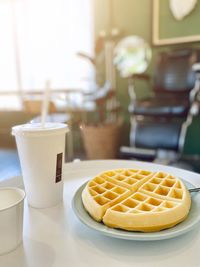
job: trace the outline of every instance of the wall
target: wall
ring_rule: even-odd
[[[138,35],[145,39],[151,45],[151,37],[152,31],[151,27],[152,17],[152,1],[148,0],[113,0],[113,23],[115,27],[119,28],[122,32],[123,36],[132,35]],[[110,26],[109,23],[109,10],[110,6],[109,4],[110,0],[94,0],[94,8],[95,30],[95,37],[97,37],[99,33],[102,29],[109,31]],[[129,124],[129,115],[127,110],[128,108],[129,99],[127,89],[127,80],[119,77],[119,74],[117,77],[117,93],[123,107],[123,113],[125,118],[126,124],[126,132],[123,139],[124,144],[128,144]],[[188,133],[186,141],[185,152],[187,153],[200,154],[200,142],[198,141],[198,137],[200,133],[200,120],[196,119],[193,124]],[[149,85],[144,82],[139,81],[135,81],[136,92],[138,98],[142,98],[151,95],[151,89]],[[147,71],[148,75],[152,73],[154,59],[159,51],[168,49],[170,48],[165,46],[163,47],[152,47],[153,53],[153,57],[150,65]],[[199,46],[198,42],[193,44],[181,44],[174,46],[169,47],[178,47]]]

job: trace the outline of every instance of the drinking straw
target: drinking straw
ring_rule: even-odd
[[[45,89],[43,97],[43,100],[41,114],[41,124],[44,129],[45,125],[45,124],[48,112],[49,106],[49,102],[50,86],[50,81],[48,80],[47,79]]]

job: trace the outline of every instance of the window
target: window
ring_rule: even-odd
[[[90,86],[88,82],[84,82],[86,77],[92,80],[93,70],[91,65],[77,57],[76,54],[79,51],[85,52],[91,55],[93,50],[92,7],[92,0],[16,0],[10,1],[5,0],[0,2],[0,34],[1,38],[0,47],[0,96],[3,93],[43,89],[47,80],[51,80],[51,87],[56,89],[71,88],[84,88]],[[19,102],[16,101],[16,97],[9,95],[3,95],[0,101],[0,107],[13,106],[19,106]],[[4,100],[9,98],[9,102]]]

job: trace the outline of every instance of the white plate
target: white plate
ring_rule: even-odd
[[[116,238],[122,239],[142,241],[162,240],[176,237],[185,233],[191,230],[196,226],[197,226],[200,220],[200,193],[192,193],[192,204],[191,209],[188,216],[186,220],[172,228],[157,232],[150,233],[130,232],[118,229],[109,228],[102,223],[97,222],[93,219],[90,216],[85,209],[82,203],[81,195],[86,183],[84,183],[76,192],[73,198],[72,202],[72,206],[75,213],[82,223],[94,230],[95,230],[104,235]],[[193,184],[183,181],[188,188],[194,188]]]

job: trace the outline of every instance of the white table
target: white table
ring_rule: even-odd
[[[64,170],[65,181],[64,194],[64,202],[56,207],[41,210],[28,207],[27,203],[25,203],[24,223],[24,240],[23,245],[19,246],[16,250],[6,255],[0,256],[0,267],[68,267],[91,266],[100,267],[104,266],[115,267],[140,266],[149,267],[153,266],[166,267],[175,267],[182,266],[187,267],[200,266],[200,227],[186,234],[176,238],[167,240],[143,242],[139,241],[131,241],[116,239],[104,236],[93,230],[88,228],[79,221],[73,211],[71,205],[71,201],[74,194],[81,184],[97,173],[104,170],[108,169],[124,167],[139,167],[152,170],[158,170],[158,168],[181,177],[197,186],[200,186],[200,175],[187,171],[165,166],[129,161],[90,161],[66,164]],[[11,185],[16,181],[10,180]],[[1,182],[0,186],[4,186]]]

